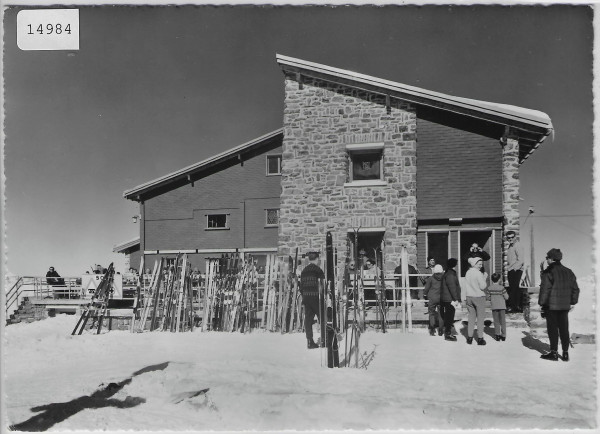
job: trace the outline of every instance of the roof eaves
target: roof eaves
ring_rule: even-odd
[[[241,152],[243,152],[279,135],[283,133],[283,127],[235,147],[221,153],[199,162],[158,178],[137,186],[124,192],[122,197],[129,199],[136,200],[136,196],[149,191],[159,186],[166,184],[170,181],[194,172],[198,172],[218,162],[226,161],[228,159],[236,157]]]
[[[118,253],[135,246],[135,245],[140,244],[140,239],[141,238],[137,237],[133,239],[114,246],[113,248],[113,252]]]
[[[381,88],[382,90],[395,92],[405,95],[432,101],[462,110],[471,110],[533,126],[545,130],[543,136],[549,135],[553,129],[551,120],[547,114],[539,111],[508,105],[457,97],[375,77],[355,72],[277,54],[276,58],[281,67],[286,66],[338,78]]]

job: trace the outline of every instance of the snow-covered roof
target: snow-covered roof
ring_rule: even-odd
[[[511,105],[488,102],[454,96],[351,71],[277,54],[277,63],[286,71],[299,73],[305,76],[320,79],[387,95],[437,109],[444,110],[508,126],[520,132],[519,137],[521,141],[521,160],[525,159],[545,138],[553,132],[553,126],[550,118],[547,114],[537,110],[528,109]]]
[[[140,237],[136,237],[136,238],[130,240],[114,246],[113,248],[113,252],[118,253],[125,253],[125,251],[134,247],[137,245],[140,245]]]
[[[140,185],[124,192],[123,196],[128,199],[135,200],[139,200],[140,195],[165,185],[178,181],[186,183],[193,182],[192,176],[196,176],[205,170],[232,158],[236,158],[241,157],[245,154],[259,148],[263,145],[271,143],[273,139],[283,135],[283,129],[281,128],[271,132],[199,162],[183,168],[176,171]]]

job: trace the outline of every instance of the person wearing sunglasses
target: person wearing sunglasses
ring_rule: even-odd
[[[509,289],[509,297],[507,309],[507,313],[514,312],[522,312],[522,293],[520,287],[520,281],[523,273],[524,261],[524,255],[522,247],[517,240],[515,231],[510,230],[506,232],[506,239],[509,245],[506,253],[508,265],[507,268],[507,274]]]

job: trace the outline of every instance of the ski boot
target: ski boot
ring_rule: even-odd
[[[557,351],[551,351],[548,353],[540,356],[541,359],[553,361],[558,361],[558,355]]]
[[[314,341],[313,339],[307,339],[307,348],[310,349],[314,349],[319,347]]]

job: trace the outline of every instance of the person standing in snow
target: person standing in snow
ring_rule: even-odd
[[[447,269],[442,278],[442,281],[440,297],[440,311],[445,329],[445,340],[452,341],[456,341],[457,337],[452,335],[452,328],[454,323],[455,305],[460,307],[461,297],[461,290],[459,280],[455,268],[459,261],[455,258],[450,258],[447,262]]]
[[[313,340],[313,332],[312,328],[315,315],[321,320],[320,316],[319,301],[319,295],[323,287],[325,276],[323,271],[318,265],[318,252],[308,252],[308,259],[309,263],[302,271],[300,277],[300,291],[302,295],[302,301],[305,307],[305,313],[304,324],[307,341],[308,350],[319,347]]]
[[[560,335],[562,350],[562,361],[569,361],[568,350],[570,343],[568,317],[568,313],[578,301],[580,291],[574,273],[562,264],[562,251],[554,248],[548,251],[546,258],[548,265],[542,274],[538,303],[542,308],[542,317],[546,319],[548,336],[550,341],[550,352],[541,356],[542,359],[554,361],[558,361],[558,339]]]
[[[506,306],[506,301],[508,298],[508,294],[505,288],[498,283],[501,277],[499,273],[493,273],[491,277],[492,282],[487,290],[488,298],[491,302],[491,306],[495,333],[495,341],[505,341],[506,337],[506,320],[505,316]]]
[[[478,334],[477,345],[486,345],[483,335],[484,331],[484,321],[486,294],[485,290],[487,287],[487,273],[481,273],[481,269],[483,264],[481,258],[473,258],[469,258],[468,262],[471,267],[467,272],[464,280],[465,285],[466,301],[468,313],[468,331],[467,344],[471,344],[473,341],[475,322],[477,319],[477,332]]]
[[[507,312],[522,312],[522,294],[520,286],[520,281],[523,273],[524,259],[524,255],[523,250],[520,244],[516,239],[516,232],[511,230],[506,232],[506,238],[509,244],[508,248],[506,252],[508,265],[507,266],[507,276],[509,288],[509,296]]]
[[[431,336],[435,336],[436,325],[437,323],[438,335],[443,336],[444,324],[440,311],[440,302],[442,279],[444,272],[442,265],[437,264],[432,268],[433,274],[426,282],[424,290],[424,298],[428,300],[429,332]]]
[[[433,256],[429,256],[427,259],[427,265],[425,269],[425,274],[429,274],[432,275],[433,273],[433,268],[435,267],[436,263],[436,262]],[[419,300],[420,298],[419,296],[420,290],[416,289],[411,289],[411,299],[414,299]],[[425,285],[427,281],[432,277],[430,276],[426,276],[428,277],[421,277],[422,284]],[[424,304],[425,307],[429,306],[427,300]]]

